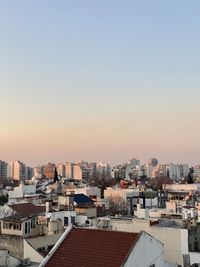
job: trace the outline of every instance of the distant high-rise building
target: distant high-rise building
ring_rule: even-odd
[[[187,177],[189,175],[190,169],[188,164],[179,164],[180,174],[181,177]]]
[[[193,172],[194,179],[196,179],[200,180],[200,165],[196,165],[194,168],[194,174]]]
[[[13,162],[9,162],[7,166],[7,178],[9,179],[13,179],[14,164]]]
[[[72,178],[77,180],[81,180],[82,178],[82,171],[79,165],[75,164],[73,165],[72,166]]]
[[[148,160],[148,164],[153,166],[157,166],[158,164],[158,159],[156,158],[151,158]]]
[[[129,164],[133,167],[139,166],[140,164],[140,160],[136,159],[137,158],[132,158],[129,162]]]
[[[34,174],[34,169],[32,167],[26,166],[25,169],[25,178],[29,180],[33,178]]]
[[[65,177],[70,178],[72,178],[72,167],[70,162],[66,162],[65,165]]]
[[[148,178],[153,178],[154,176],[155,165],[150,164],[147,164],[144,166],[145,174]]]
[[[51,163],[48,163],[48,164],[44,166],[44,173],[45,177],[49,179],[53,179],[54,178],[55,170],[55,164]]]
[[[108,176],[111,176],[111,169],[110,165],[105,163],[99,162],[97,163],[95,163],[93,167],[93,173],[104,174]]]
[[[7,165],[9,165],[5,162],[1,160],[0,161],[0,181],[6,179],[7,179]]]
[[[155,178],[159,176],[166,176],[168,175],[167,166],[166,164],[158,164],[154,169],[152,173],[152,178]]]
[[[181,176],[180,173],[180,169],[178,164],[170,163],[168,167],[169,169],[169,175],[171,179],[175,181],[179,181]]]
[[[26,176],[25,164],[20,161],[16,161],[14,162],[9,164],[9,175],[11,175],[11,177],[10,178],[14,180],[25,180]]]
[[[57,172],[59,176],[64,177],[65,177],[65,164],[63,163],[58,163],[56,167],[57,167]]]
[[[34,168],[34,176],[36,177],[40,177],[41,179],[44,174],[44,166],[38,166]]]

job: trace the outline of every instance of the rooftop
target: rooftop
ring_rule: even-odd
[[[48,267],[78,267],[82,266],[93,267],[99,267],[106,266],[113,267],[122,266],[139,237],[140,234],[136,233],[132,233],[112,231],[98,230],[79,228],[73,228],[61,244],[57,249],[45,266]]]
[[[37,206],[31,203],[21,203],[19,204],[9,205],[9,207],[10,207],[18,214],[20,214],[24,216],[38,215],[46,211],[46,207],[44,206]]]
[[[34,216],[25,216],[21,214],[15,214],[10,216],[9,216],[2,219],[3,221],[8,222],[22,222],[27,220],[32,217]]]
[[[74,194],[74,202],[76,202],[78,204],[93,204],[94,202],[92,199],[87,196],[83,194]]]

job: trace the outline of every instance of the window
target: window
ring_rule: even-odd
[[[68,217],[64,217],[64,226],[68,226]]]
[[[30,233],[30,223],[28,221],[27,225],[28,223],[28,233]]]
[[[25,226],[25,234],[29,233],[28,232],[28,226],[26,221]]]
[[[29,234],[30,232],[30,224],[31,223],[27,222],[25,224],[25,234]]]
[[[75,224],[75,216],[71,216],[71,224]]]
[[[4,222],[3,223],[3,227],[4,229],[8,229],[8,223]]]
[[[35,219],[32,219],[31,222],[31,228],[35,228]]]
[[[155,267],[155,264],[152,264],[148,267]]]

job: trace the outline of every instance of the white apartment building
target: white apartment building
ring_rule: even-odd
[[[179,227],[169,227],[166,223],[166,226],[157,224],[152,221],[148,219],[133,219],[113,218],[110,222],[113,230],[131,232],[139,233],[141,231],[145,231],[164,244],[164,256],[166,261],[183,267],[187,266],[187,267],[192,265],[186,265],[184,261],[185,261],[186,254],[192,264],[192,259],[190,259],[190,254],[188,244],[188,229],[183,229]],[[200,254],[197,262],[195,263],[200,263]],[[194,254],[199,254],[198,252]]]
[[[9,204],[13,204],[21,200],[26,196],[32,196],[36,194],[36,186],[35,184],[29,185],[20,184],[19,186],[14,188],[13,191],[8,191],[9,199]]]
[[[181,176],[180,173],[180,169],[178,164],[170,163],[168,169],[169,167],[169,174],[170,178],[174,180],[175,181],[179,181]]]
[[[177,164],[171,163],[168,165],[169,173],[170,178],[174,180],[175,181],[179,181],[181,178],[186,177],[187,177],[190,171],[189,166],[188,164]]]
[[[153,178],[153,174],[155,167],[154,165],[150,164],[145,164],[144,168],[145,172],[145,175],[149,178]]]

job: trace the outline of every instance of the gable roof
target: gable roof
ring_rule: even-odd
[[[46,207],[44,206],[37,206],[31,203],[21,203],[17,204],[9,205],[9,207],[13,209],[17,214],[20,214],[24,216],[38,215],[46,211]]]
[[[78,204],[93,204],[94,202],[92,199],[87,196],[83,194],[74,194],[74,202],[76,202]]]
[[[133,247],[139,238],[140,234],[136,233],[119,232],[115,231],[99,230],[79,228],[73,228],[65,238],[46,264],[43,266],[50,267],[82,267],[80,266],[89,267],[103,267],[101,266],[110,267],[115,267],[122,266],[131,252]]]

